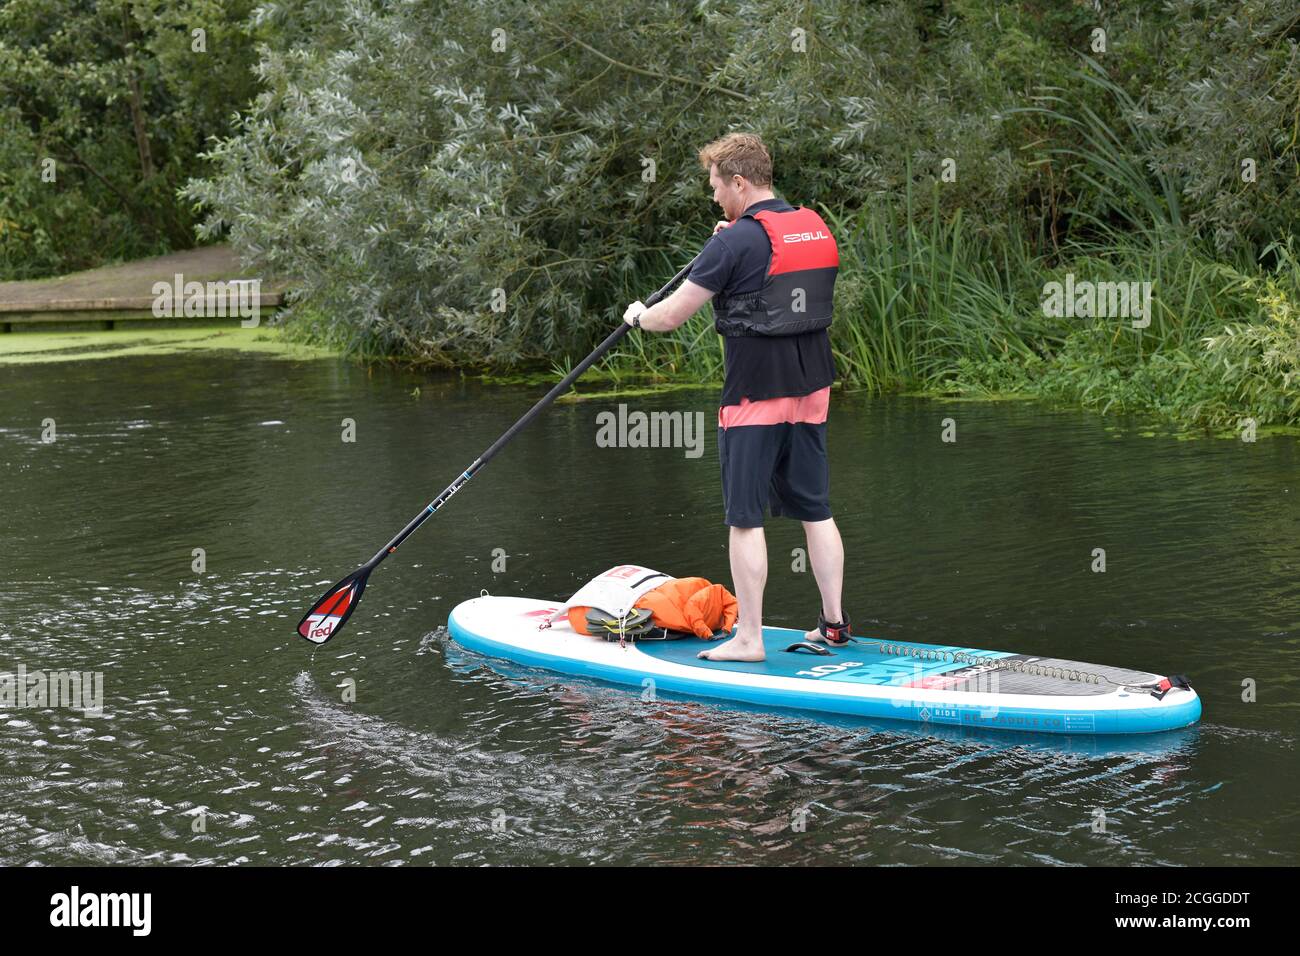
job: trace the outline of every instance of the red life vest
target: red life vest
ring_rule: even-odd
[[[787,212],[764,210],[742,217],[756,220],[768,235],[770,250],[766,277],[762,291],[717,298],[715,302],[715,329],[724,336],[776,336],[791,335],[828,328],[831,324],[833,291],[839,262],[837,245],[825,222],[815,211],[801,207]]]

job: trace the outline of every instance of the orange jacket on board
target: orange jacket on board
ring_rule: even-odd
[[[672,579],[640,596],[633,606],[650,610],[654,626],[707,638],[720,631],[729,632],[735,624],[738,610],[738,601],[722,584],[714,584],[701,577]],[[572,628],[579,633],[587,634],[586,617],[590,607],[569,607],[567,617]]]

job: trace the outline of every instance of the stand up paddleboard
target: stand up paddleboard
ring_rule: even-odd
[[[1062,734],[1134,734],[1171,730],[1194,724],[1202,714],[1199,697],[1186,680],[1126,669],[995,651],[863,638],[823,655],[786,649],[803,640],[803,631],[764,627],[767,660],[759,663],[715,662],[697,659],[698,651],[715,645],[695,638],[622,644],[575,632],[565,619],[546,625],[563,603],[486,595],[458,604],[447,622],[453,640],[473,652],[565,674],[673,693],[779,708],[950,725]]]

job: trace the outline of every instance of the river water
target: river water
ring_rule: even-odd
[[[491,663],[448,641],[448,610],[481,590],[555,599],[611,565],[629,562],[730,583],[714,431],[716,394],[709,390],[624,399],[631,410],[701,413],[706,439],[698,456],[683,448],[598,448],[596,413],[617,409],[618,399],[558,404],[532,424],[372,577],[359,613],[335,641],[316,649],[294,636],[296,620],[326,586],[366,559],[545,391],[418,372],[217,353],[0,367],[0,573],[0,670],[102,672],[103,714],[15,705],[0,712],[0,862],[262,864],[1290,864],[1300,863],[1296,749],[1300,695],[1300,444],[1294,439],[1178,441],[1111,418],[1023,403],[965,403],[836,394],[831,412],[832,501],[847,549],[846,606],[860,635],[1000,649],[1188,675],[1205,703],[1202,723],[1186,731],[1132,739],[1055,738],[772,713],[682,698],[647,703],[628,690]],[[797,570],[798,524],[770,522],[766,624],[811,627],[819,605],[811,573]],[[943,419],[953,419],[957,441],[942,442]],[[356,442],[341,441],[344,419],[355,421]],[[1091,571],[1096,548],[1105,549],[1106,572]]]

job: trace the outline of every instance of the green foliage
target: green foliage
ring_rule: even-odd
[[[176,201],[176,188],[204,168],[197,156],[207,137],[228,131],[231,114],[245,104],[255,88],[253,39],[241,24],[252,10],[252,0],[173,0],[165,4],[136,0],[10,0],[0,6],[0,278],[24,278],[94,266],[108,259],[146,256],[193,245],[194,211]],[[206,53],[193,52],[192,29],[205,30]]]
[[[1300,52],[1300,16],[1293,1],[1251,0],[1224,4],[1205,0],[1179,0],[1166,6],[1173,16],[1170,29],[1178,44],[1164,65],[1164,77],[1150,88],[1150,112],[1135,119],[1152,130],[1152,140],[1142,160],[1179,181],[1190,227],[1212,239],[1218,252],[1253,257],[1264,247],[1295,229],[1300,201]],[[1255,181],[1243,181],[1243,161],[1255,163]]]
[[[1292,247],[1292,236],[1285,245],[1277,244],[1269,250],[1279,254],[1279,264],[1274,274],[1265,277],[1239,276],[1241,287],[1251,292],[1263,311],[1262,321],[1229,323],[1220,335],[1208,337],[1205,341],[1220,388],[1212,404],[1203,415],[1213,423],[1234,427],[1243,414],[1254,418],[1258,424],[1288,424],[1300,421],[1300,263]]]
[[[1259,426],[1300,424],[1300,266],[1289,242],[1266,250],[1278,265],[1265,276],[1248,275],[1212,262],[1204,250],[1180,249],[1174,262],[1163,263],[1168,274],[1183,277],[1170,285],[1182,295],[1160,304],[1165,320],[1139,332],[1121,324],[1093,321],[1068,333],[1062,343],[1043,357],[1026,360],[960,358],[937,387],[949,393],[978,395],[1018,392],[1111,412],[1153,416],[1207,429],[1237,429],[1244,418],[1253,418]],[[1117,267],[1129,272],[1141,264],[1140,257]],[[1222,330],[1219,335],[1196,337],[1210,328]],[[1139,250],[1130,244],[1127,253],[1131,257]]]
[[[838,370],[853,385],[880,392],[940,378],[959,357],[977,360],[1011,356],[1026,358],[1034,353],[1029,343],[1042,329],[1018,305],[1020,294],[1008,269],[999,269],[995,260],[1009,261],[1010,253],[1004,248],[995,256],[996,242],[968,236],[960,213],[945,223],[936,204],[932,204],[928,225],[910,214],[900,227],[879,210],[862,209],[852,216],[830,216],[840,241],[842,278],[837,285],[837,318],[831,329]],[[1009,240],[1001,245],[1017,245],[1016,262],[1024,262],[1023,242]]]
[[[1070,72],[1068,88],[1046,88],[1035,98],[1042,104],[1021,112],[1039,114],[1067,132],[1065,142],[1046,149],[1047,156],[1061,159],[1064,182],[1079,183],[1080,199],[1065,212],[1078,218],[1086,228],[1075,232],[1079,235],[1108,236],[1117,232],[1182,230],[1184,223],[1177,180],[1164,166],[1148,166],[1146,158],[1159,147],[1150,129],[1142,123],[1143,109],[1125,89],[1109,78],[1102,66],[1090,57],[1082,57],[1084,66]]]
[[[268,31],[257,72],[266,89],[244,116],[239,131],[211,151],[217,174],[191,184],[186,195],[210,209],[203,235],[228,234],[242,251],[275,272],[302,277],[302,299],[326,319],[319,333],[360,353],[510,366],[583,351],[617,319],[632,277],[665,275],[703,242],[714,216],[694,152],[727,128],[756,129],[772,146],[780,191],[795,202],[869,215],[883,232],[870,239],[885,260],[867,276],[843,275],[846,300],[873,312],[839,351],[870,387],[890,387],[917,373],[928,380],[965,347],[1024,354],[1041,333],[1032,326],[1011,330],[1013,265],[1062,251],[1074,220],[1106,226],[1181,227],[1185,201],[1209,228],[1203,201],[1183,195],[1183,177],[1148,161],[1169,145],[1127,84],[1169,87],[1188,78],[1152,51],[1173,50],[1172,63],[1210,63],[1215,49],[1186,51],[1177,28],[1191,13],[1123,2],[1100,18],[1087,4],[990,3],[978,0],[921,6],[904,2],[748,0],[683,7],[665,0],[491,0],[454,4],[286,0],[264,7],[257,22]],[[1115,36],[1102,68],[1081,58],[1099,21]],[[1007,260],[978,263],[945,241],[985,240]],[[1268,39],[1251,33],[1229,48],[1246,57]],[[947,160],[956,161],[957,179],[933,188]],[[695,342],[670,337],[674,366]],[[988,308],[999,333],[984,336],[978,311]],[[1293,74],[1271,52],[1260,70]],[[911,281],[923,271],[948,283],[941,289]]]

